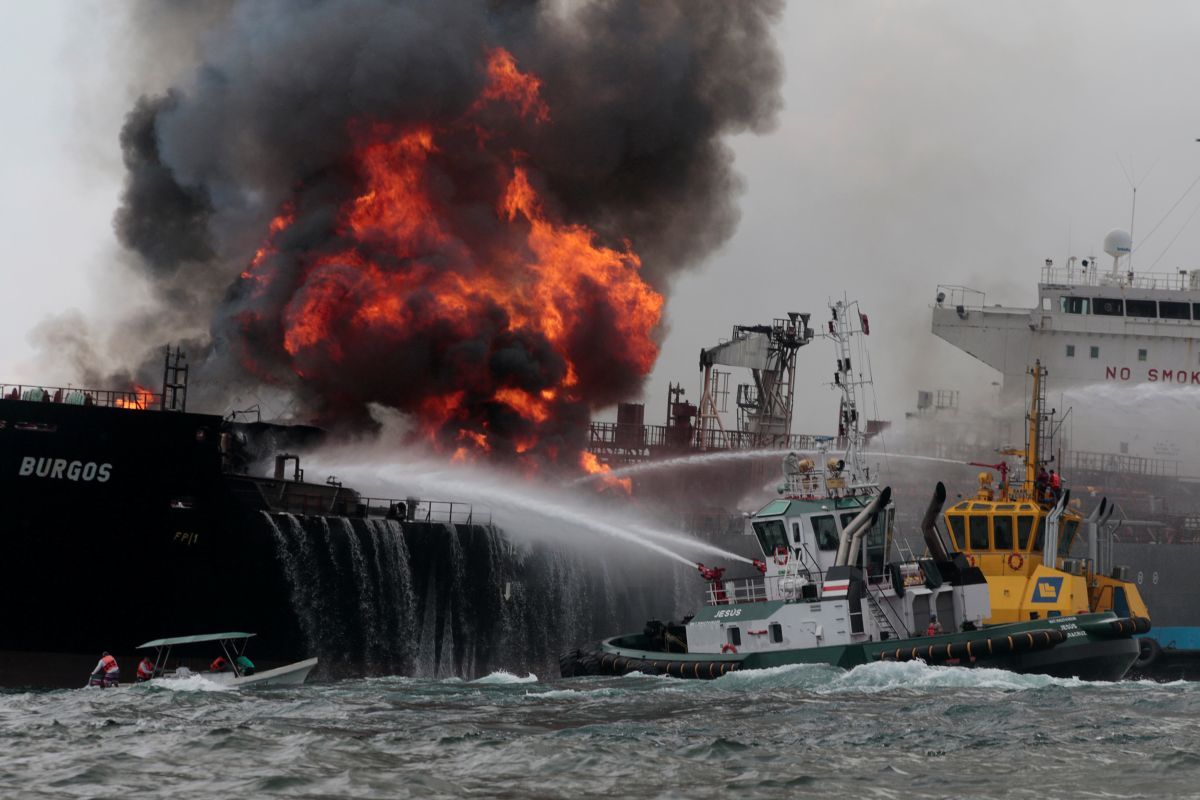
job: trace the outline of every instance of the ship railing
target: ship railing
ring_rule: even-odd
[[[55,403],[70,405],[107,407],[141,410],[161,409],[163,405],[163,394],[141,390],[101,390],[70,387],[49,387],[41,385],[17,384],[0,384],[0,399]]]
[[[1090,264],[1086,268],[1080,264],[1072,264],[1065,267],[1046,266],[1042,268],[1041,284],[1050,284],[1103,287],[1170,290],[1193,290],[1200,289],[1200,270],[1181,270],[1165,273],[1130,271],[1126,270],[1114,273],[1111,269],[1099,264]]]
[[[1082,451],[1071,451],[1067,458],[1067,463],[1071,470],[1089,472],[1105,472],[1138,475],[1153,477],[1180,477],[1180,465],[1178,461],[1109,453]]]
[[[413,498],[400,499],[394,498],[378,498],[360,497],[358,503],[362,516],[368,517],[392,519],[402,522],[445,523],[470,526],[475,525],[486,526],[492,524],[492,509],[484,505],[455,501],[430,500]]]
[[[767,583],[773,579],[764,575],[753,577],[710,582],[707,593],[706,604],[711,606],[758,602],[765,602],[770,598]]]
[[[770,449],[789,451],[816,450],[821,442],[832,441],[836,447],[844,447],[844,442],[827,436],[804,434],[768,434],[734,430],[698,429],[693,426],[674,426],[625,423],[593,422],[589,425],[587,449],[594,454],[616,456],[617,460],[640,460],[649,456],[652,450],[670,449],[712,451]]]
[[[761,575],[749,577],[710,582],[706,594],[706,604],[712,606],[761,602],[786,599],[797,599],[805,594],[800,588],[801,582],[811,588],[807,591],[815,592],[817,588],[812,576],[784,575]],[[792,582],[787,586],[781,586],[782,580]]]
[[[939,284],[937,288],[936,305],[941,307],[958,308],[966,310],[977,310],[984,308],[986,297],[985,293],[969,287],[959,285]]]

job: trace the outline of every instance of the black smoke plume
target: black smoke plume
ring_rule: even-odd
[[[447,430],[484,430],[509,442],[519,441],[529,425],[491,396],[498,386],[536,394],[563,382],[564,357],[533,330],[512,330],[502,308],[489,308],[469,337],[433,323],[373,341],[361,341],[335,361],[300,362],[282,347],[281,320],[315,279],[354,283],[330,267],[319,277],[304,271],[313,256],[345,250],[337,211],[362,190],[362,176],[351,156],[371,126],[447,125],[469,114],[485,86],[487,53],[503,47],[524,72],[536,75],[551,121],[537,126],[510,109],[486,108],[478,113],[491,138],[444,137],[431,164],[430,192],[456,243],[477,258],[508,245],[495,223],[496,165],[518,153],[543,201],[563,223],[588,226],[601,244],[640,255],[642,277],[664,294],[673,275],[701,260],[735,231],[740,184],[724,137],[770,129],[780,104],[781,62],[769,30],[781,14],[781,0],[598,0],[570,4],[473,0],[307,0],[255,0],[222,4],[213,13],[195,14],[173,3],[140,5],[131,19],[148,40],[190,25],[198,61],[164,96],[142,98],[129,114],[121,138],[128,175],[114,227],[179,322],[208,326],[212,341],[196,374],[220,386],[271,384],[299,400],[299,415],[331,426],[362,424],[372,402],[412,412],[433,392],[467,391]],[[588,410],[635,393],[644,375],[609,351],[621,305],[599,293],[585,306],[571,353],[582,399],[554,402],[553,449],[578,445]],[[295,219],[270,242],[277,280],[255,295],[242,277],[282,208]],[[379,249],[369,255],[389,270],[409,270],[412,265]],[[421,262],[438,268],[446,253],[430,249]],[[423,300],[419,290],[406,299],[417,315]]]

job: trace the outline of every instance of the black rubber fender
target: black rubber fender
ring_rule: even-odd
[[[1139,655],[1132,668],[1136,670],[1143,670],[1149,668],[1159,660],[1162,654],[1162,649],[1159,643],[1154,639],[1150,637],[1143,637],[1138,640],[1139,646]]]
[[[580,675],[607,675],[618,676],[633,673],[643,673],[653,675],[666,675],[679,678],[709,680],[740,669],[741,663],[733,661],[681,661],[670,659],[640,659],[600,652],[583,652],[576,658],[568,658],[575,656],[572,650],[559,661],[567,663],[570,669],[576,670],[568,676],[564,668],[563,677],[574,677]]]
[[[1114,637],[1127,637],[1149,632],[1152,628],[1151,621],[1144,617],[1136,616],[1127,618],[1122,618],[1106,622],[1094,623],[1084,626],[1092,632],[1099,635]]]
[[[576,648],[561,655],[559,659],[560,672],[560,676],[564,678],[569,678],[589,674],[584,671],[581,661],[583,654],[581,650]]]
[[[919,659],[931,664],[956,659],[972,659],[1012,653],[1020,653],[1052,648],[1066,640],[1066,633],[1057,629],[1043,629],[954,643],[934,643],[907,648],[881,651],[876,658],[880,660],[908,661]]]

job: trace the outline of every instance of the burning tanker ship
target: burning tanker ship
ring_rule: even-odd
[[[336,482],[306,482],[296,451],[311,448],[323,437],[319,428],[236,422],[186,411],[186,373],[175,352],[162,393],[4,386],[0,407],[0,498],[12,512],[7,521],[3,581],[14,599],[0,642],[0,685],[74,685],[80,668],[103,648],[125,654],[140,642],[166,632],[246,629],[266,633],[262,656],[281,662],[315,650],[332,673],[366,671],[468,676],[504,666],[541,668],[574,631],[637,616],[658,591],[614,583],[606,571],[554,548],[515,545],[491,524],[489,513],[465,503],[368,498]],[[268,459],[275,464],[273,476],[260,478],[246,471]]]
[[[8,385],[0,402],[0,495],[12,510],[3,575],[16,605],[0,641],[2,682],[45,681],[48,667],[159,636],[222,628],[259,630],[278,659],[316,648],[324,666],[466,675],[493,667],[552,662],[565,637],[586,636],[593,616],[643,618],[647,592],[614,589],[601,568],[577,569],[572,556],[552,548],[517,548],[470,505],[366,499],[349,487],[305,481],[292,456],[326,432],[337,438],[371,433],[380,408],[403,415],[423,445],[455,461],[486,461],[521,474],[603,471],[585,446],[589,413],[635,394],[656,360],[670,278],[727,240],[736,226],[738,181],[724,136],[769,128],[779,107],[780,59],[769,32],[782,7],[774,0],[728,6],[589,1],[566,11],[546,2],[364,2],[351,14],[343,4],[230,3],[207,11],[148,3],[130,22],[168,82],[138,100],[120,134],[127,177],[115,230],[157,305],[129,320],[141,343],[189,337],[191,398],[182,362],[169,359],[161,391],[152,391],[160,356],[116,355],[120,364],[143,359],[133,372],[97,371],[96,337],[42,327],[83,386],[120,386],[124,391]],[[281,400],[281,416],[319,427],[237,423],[223,417],[233,396]]]

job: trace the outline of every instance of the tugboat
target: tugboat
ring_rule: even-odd
[[[1045,411],[1045,369],[1038,360],[1030,370],[1031,388],[1025,450],[1003,450],[1007,455],[1022,455],[1024,474],[1019,486],[1010,485],[1008,462],[992,464],[973,463],[999,473],[999,484],[994,490],[991,472],[980,473],[978,493],[948,509],[944,516],[952,544],[986,575],[990,592],[991,614],[987,623],[1002,623],[1059,617],[1079,613],[1114,612],[1118,617],[1151,618],[1136,584],[1128,580],[1129,567],[1117,565],[1103,570],[1099,532],[1114,509],[1104,498],[1085,518],[1071,504],[1069,490],[1058,492],[1037,480],[1052,463],[1042,455],[1053,447],[1052,415]],[[1072,548],[1081,537],[1086,538],[1087,558],[1071,558]]]
[[[834,384],[841,392],[842,458],[829,458],[831,438],[820,444],[816,458],[787,455],[780,495],[753,515],[751,525],[764,558],[754,561],[760,575],[725,580],[723,568],[696,565],[709,584],[702,608],[679,624],[650,620],[643,631],[605,639],[596,651],[572,650],[559,659],[562,677],[640,672],[707,680],[733,671],[820,662],[845,668],[880,660],[923,660],[927,663],[1000,668],[1013,671],[1109,680],[1121,679],[1139,655],[1134,635],[1149,630],[1149,619],[1106,611],[1037,616],[993,625],[992,591],[975,555],[948,549],[935,524],[946,496],[940,483],[921,526],[928,551],[925,557],[892,560],[894,508],[890,490],[874,483],[862,457],[856,390],[869,381],[851,369],[849,344],[864,319],[854,303],[832,303],[828,337],[836,343],[839,355]]]

